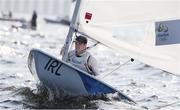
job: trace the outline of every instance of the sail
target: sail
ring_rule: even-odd
[[[179,69],[180,61],[180,45],[177,41],[176,44],[164,45],[160,46],[156,45],[156,24],[162,21],[170,20],[174,20],[179,18],[180,12],[179,8],[180,6],[180,0],[83,0],[81,4],[79,15],[79,20],[77,21],[78,27],[78,31],[85,34],[107,46],[119,52],[129,56],[144,63],[177,75],[180,75],[180,67]]]

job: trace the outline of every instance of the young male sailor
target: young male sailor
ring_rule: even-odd
[[[81,35],[80,35],[76,37],[75,42],[75,50],[70,51],[68,54],[68,62],[69,62],[75,66],[83,70],[88,72],[89,74],[97,76],[96,75],[98,74],[97,63],[96,59],[87,51],[87,38]]]

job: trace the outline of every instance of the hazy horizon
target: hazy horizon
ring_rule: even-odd
[[[34,10],[39,14],[44,15],[54,15],[62,17],[63,16],[67,16],[68,12],[69,14],[70,8],[70,7],[72,0],[0,0],[0,9],[1,13],[6,13],[10,11],[13,13],[24,14],[32,14]]]

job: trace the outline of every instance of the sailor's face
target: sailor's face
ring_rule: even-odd
[[[79,42],[75,42],[75,48],[77,53],[79,54],[83,53],[86,49],[86,44],[84,43]]]

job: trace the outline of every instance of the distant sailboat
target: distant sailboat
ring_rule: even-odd
[[[9,13],[1,12],[2,17],[0,17],[0,21],[5,21],[14,22],[18,22],[22,23],[26,21],[25,20],[24,18],[14,18],[11,11],[7,12]]]
[[[58,19],[60,18],[55,19],[45,18],[43,19],[48,23],[62,24],[65,25],[69,26],[70,25],[70,21],[67,19]]]

